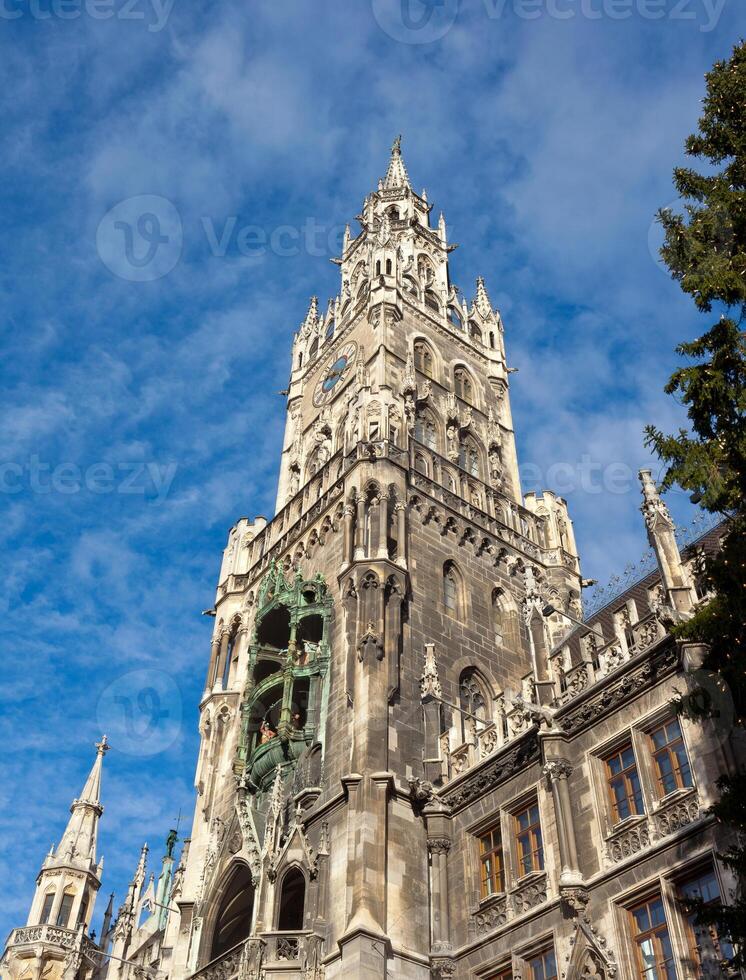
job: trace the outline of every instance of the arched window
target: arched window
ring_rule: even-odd
[[[70,892],[64,892],[57,916],[56,925],[61,928],[67,928],[69,921],[75,896]]]
[[[397,207],[394,205],[387,209],[387,212],[391,220],[398,221],[400,218],[399,211]]]
[[[426,476],[429,476],[429,466],[426,457],[420,453],[415,453],[414,466],[416,471]]]
[[[312,360],[316,357],[318,353],[318,349],[319,345],[318,338],[315,338],[312,343],[309,350],[309,359]]]
[[[416,370],[431,378],[433,377],[433,367],[434,361],[432,352],[428,344],[423,341],[417,341],[414,345],[414,365]]]
[[[436,452],[438,443],[437,432],[437,428],[432,416],[428,413],[421,411],[417,413],[415,420],[414,435],[415,440],[426,446]]]
[[[403,286],[406,293],[415,298],[419,297],[418,296],[418,291],[416,282],[412,278],[408,276],[403,276]]]
[[[482,342],[482,333],[480,329],[474,321],[469,321],[469,334],[471,338],[477,341],[481,344]]]
[[[335,321],[332,319],[329,323],[326,330],[325,337],[325,342],[329,341],[334,335],[335,331]]]
[[[495,336],[494,331],[490,331],[489,336],[489,344],[491,349],[495,349]]]
[[[435,293],[431,290],[427,289],[425,293],[425,305],[436,312],[440,312],[440,304]]]
[[[462,735],[465,742],[468,738],[469,732],[483,728],[490,722],[489,699],[485,685],[474,667],[468,667],[462,673],[459,680],[459,702],[462,712]]]
[[[376,275],[379,276],[381,275],[381,268],[382,270],[381,261],[377,259],[376,264]]]
[[[448,310],[448,318],[450,323],[458,330],[463,330],[463,325],[461,317],[459,313],[455,307],[449,305]]]
[[[513,652],[520,651],[520,630],[518,609],[513,599],[505,589],[498,587],[493,590],[492,597],[493,621],[495,632],[495,638],[498,645],[506,648]]]
[[[303,930],[304,920],[305,890],[305,878],[302,872],[297,868],[293,867],[288,870],[283,878],[280,893],[280,899],[277,930],[297,932]]]
[[[456,368],[454,372],[454,382],[456,395],[464,401],[473,405],[474,392],[472,379],[468,372],[465,368]]]
[[[443,574],[443,598],[446,611],[451,615],[457,618],[461,618],[463,611],[463,594],[461,576],[454,562],[449,561],[444,565]]]
[[[392,260],[390,259],[386,259],[386,274],[391,276],[392,272]]]
[[[299,352],[298,361],[298,369],[302,368],[303,362],[303,351]]]
[[[254,890],[249,869],[244,865],[240,865],[233,873],[220,902],[213,935],[210,957],[211,960],[220,956],[248,937],[250,933],[254,898]]]
[[[481,478],[480,455],[477,445],[473,440],[467,437],[460,442],[459,449],[459,466],[473,477]]]

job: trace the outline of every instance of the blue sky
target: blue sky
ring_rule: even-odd
[[[226,530],[238,516],[272,512],[290,341],[313,292],[325,299],[337,289],[336,239],[385,168],[392,139],[400,131],[411,178],[445,212],[455,252],[452,275],[470,299],[479,273],[505,320],[519,452],[531,485],[560,484],[570,502],[586,574],[604,578],[645,549],[637,486],[626,475],[648,460],[641,441],[645,422],[676,426],[680,409],[660,391],[675,362],[673,346],[705,326],[655,261],[654,210],[674,200],[670,173],[698,116],[704,72],[738,40],[739,0],[447,0],[429,10],[418,0],[334,0],[201,4],[179,0],[1,0],[0,9],[1,302],[2,628],[4,678],[0,693],[0,870],[4,884],[0,933],[25,922],[37,870],[93,760],[93,744],[105,728],[115,749],[106,758],[101,848],[106,860],[103,894],[122,893],[145,839],[157,854],[178,810],[191,814],[198,700],[209,649],[210,622],[199,615],[210,605]],[[122,259],[123,226],[137,213],[154,213],[170,241],[155,281]],[[692,515],[681,495],[671,503],[682,521]],[[157,228],[146,220],[141,234],[156,245]]]

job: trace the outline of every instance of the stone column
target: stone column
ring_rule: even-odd
[[[225,665],[226,658],[228,654],[228,648],[230,640],[230,631],[226,628],[221,632],[219,652],[214,678],[213,687],[220,684],[222,688],[222,681]]]
[[[344,517],[343,532],[343,567],[347,567],[353,559],[354,512],[355,513],[354,507],[349,503],[345,505],[343,513]]]
[[[565,758],[547,761],[543,768],[543,772],[550,782],[552,792],[559,843],[561,868],[560,886],[578,886],[583,880],[578,864],[578,855],[573,823],[568,779],[573,770],[572,766]]]
[[[356,517],[355,537],[354,560],[362,560],[365,556],[365,543],[364,538],[365,530],[366,508],[366,497],[364,493],[359,493],[356,499],[357,510]]]
[[[205,694],[209,693],[212,689],[214,682],[217,661],[219,656],[220,644],[220,638],[216,636],[213,639],[211,645],[211,652],[205,684]]]
[[[430,867],[431,902],[431,919],[432,925],[431,948],[433,953],[440,953],[451,950],[447,864],[447,858],[451,845],[451,840],[447,837],[429,837],[427,841]]]
[[[405,503],[400,501],[394,506],[394,512],[396,516],[397,526],[397,543],[398,549],[397,564],[405,568],[407,567],[407,549],[406,530],[407,532],[406,518],[407,508]]]
[[[378,509],[378,542],[377,557],[380,559],[388,559],[388,494],[382,494],[380,498]]]

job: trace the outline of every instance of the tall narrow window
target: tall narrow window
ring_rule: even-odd
[[[674,718],[652,732],[650,736],[660,795],[664,797],[678,789],[689,788],[693,785],[691,769],[678,718]]]
[[[251,875],[248,868],[240,864],[232,873],[220,903],[213,933],[210,959],[217,958],[250,935],[253,909],[254,891]]]
[[[58,913],[56,921],[56,925],[61,928],[67,928],[74,900],[74,895],[70,893],[65,893],[63,896]]]
[[[676,980],[676,972],[672,948],[661,896],[656,896],[631,910],[632,929],[638,980]]]
[[[414,368],[428,377],[433,378],[433,355],[428,345],[422,341],[417,341],[414,346]]]
[[[488,701],[488,696],[475,668],[469,667],[462,672],[459,683],[459,702],[461,710],[463,740],[467,741],[471,732],[485,727],[489,720]]]
[[[429,289],[425,291],[425,302],[426,306],[434,311],[439,312],[440,310],[440,305],[436,295],[433,291]]]
[[[457,368],[454,372],[455,391],[457,396],[469,404],[473,404],[473,384],[469,373],[463,368]]]
[[[459,464],[461,468],[474,477],[480,478],[481,476],[479,451],[475,443],[469,439],[465,439],[460,443],[459,450]]]
[[[505,891],[505,872],[502,842],[499,823],[485,832],[480,837],[481,896],[485,898]]]
[[[310,347],[309,352],[309,359],[312,360],[316,357],[318,353],[318,349],[319,345],[318,338],[315,338]]]
[[[620,822],[635,814],[642,814],[644,810],[641,787],[634,751],[630,743],[606,758],[607,781],[612,812],[612,819],[615,824]]]
[[[278,920],[278,930],[283,931],[299,931],[303,929],[305,896],[305,877],[298,868],[291,868],[285,875],[282,882],[280,897],[280,904]]]
[[[534,802],[516,814],[514,818],[516,845],[519,873],[521,877],[544,869],[544,860],[543,843],[538,802]]]
[[[444,568],[443,583],[443,590],[445,609],[452,615],[456,616],[459,611],[459,598],[460,584],[455,566],[451,563],[447,563]]]
[[[472,339],[476,340],[478,343],[482,343],[482,333],[481,331],[474,321],[469,321],[469,333]]]
[[[458,312],[455,307],[451,306],[448,309],[448,317],[450,322],[455,328],[459,330],[463,330],[463,325],[460,314]]]
[[[45,895],[40,918],[40,923],[45,924],[49,922],[54,901],[54,892],[50,892]]]
[[[429,414],[422,412],[418,412],[415,420],[414,435],[415,440],[421,443],[431,449],[437,452],[437,431],[435,423]]]
[[[691,900],[700,900],[706,905],[717,903],[721,896],[715,871],[710,868],[679,884],[678,891],[685,915],[687,928],[687,936],[690,952],[691,964],[696,970],[698,976],[706,976],[705,970],[708,965],[716,966],[713,961],[720,961],[732,958],[734,953],[731,943],[726,939],[720,937],[715,926],[697,923],[697,915],[687,906]]]
[[[556,958],[554,949],[550,947],[539,954],[529,959],[528,963],[531,980],[556,980],[557,976]]]

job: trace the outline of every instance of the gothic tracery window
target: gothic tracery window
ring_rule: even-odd
[[[456,368],[454,372],[454,378],[455,392],[458,397],[469,404],[473,404],[474,394],[473,382],[468,372],[465,368]]]
[[[426,412],[418,412],[415,420],[414,439],[433,451],[437,450],[437,446],[438,442],[436,425],[431,415]]]
[[[488,695],[484,684],[475,668],[468,667],[462,673],[459,680],[459,703],[462,713],[462,734],[464,741],[468,740],[469,734],[476,729],[481,729],[489,723]]]
[[[482,333],[480,329],[474,321],[469,321],[469,334],[471,338],[482,344]]]
[[[463,330],[463,323],[460,314],[454,306],[448,306],[448,318],[450,323],[458,330]]]
[[[477,446],[475,442],[467,437],[459,444],[459,466],[473,477],[481,478],[480,454]]]
[[[437,312],[441,311],[440,310],[440,304],[434,291],[428,289],[425,293],[425,305],[429,308]]]
[[[433,378],[433,354],[428,344],[423,341],[419,341],[414,344],[414,363],[415,369],[428,377]]]

